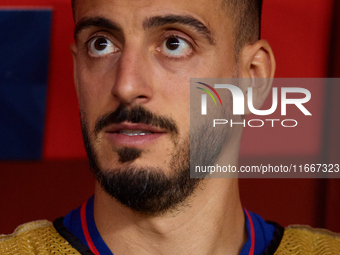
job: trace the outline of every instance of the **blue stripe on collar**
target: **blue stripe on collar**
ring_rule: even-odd
[[[82,228],[80,213],[80,207],[74,210],[73,210],[65,216],[63,220],[63,224],[69,231],[71,233],[79,239],[83,244],[87,245],[87,244]]]
[[[93,243],[100,254],[114,255],[113,254],[103,240],[95,224],[94,217],[94,195],[87,201],[86,210],[86,219],[88,231]],[[81,207],[73,210],[64,217],[63,222],[64,226],[66,226],[69,231],[75,236],[84,244],[89,247],[85,237],[84,232],[81,221]]]
[[[89,233],[94,244],[100,254],[113,255],[113,254],[104,241],[101,236],[95,224],[94,215],[94,196],[93,196],[88,200],[86,210],[87,225]]]
[[[259,255],[263,253],[263,252],[269,244],[273,237],[273,235],[275,230],[275,226],[271,224],[264,221],[261,216],[251,212],[249,212],[249,214],[252,220],[254,228],[255,234],[255,246],[254,255]],[[251,229],[249,220],[245,212],[246,227],[248,238],[246,242],[241,251],[240,255],[248,255],[250,251],[251,243]]]

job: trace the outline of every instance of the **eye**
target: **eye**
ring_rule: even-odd
[[[110,40],[104,37],[99,37],[92,39],[89,43],[89,51],[91,55],[97,56],[101,56],[109,54],[114,52],[118,52],[119,50],[119,48],[114,45]]]
[[[183,39],[181,39],[177,37],[168,37],[164,42],[162,46],[162,49],[164,53],[170,56],[177,57],[179,57],[187,55],[192,51],[190,44]]]

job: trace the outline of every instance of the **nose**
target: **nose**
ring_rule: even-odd
[[[148,60],[147,54],[141,50],[139,50],[135,47],[131,46],[124,49],[119,60],[116,74],[116,78],[112,88],[111,92],[114,98],[120,102],[126,105],[145,104],[152,98],[153,90],[151,80],[151,71],[150,64],[152,64]]]

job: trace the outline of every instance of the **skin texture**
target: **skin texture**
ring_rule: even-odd
[[[219,1],[205,0],[188,1],[178,0],[171,1],[157,0],[79,0],[76,7],[75,18],[76,25],[87,18],[104,18],[119,26],[119,31],[97,26],[84,27],[76,36],[76,43],[71,46],[74,62],[74,71],[75,83],[82,118],[86,121],[90,141],[96,154],[99,168],[106,172],[117,168],[124,170],[127,165],[138,167],[162,167],[163,173],[168,176],[173,175],[170,163],[176,151],[187,148],[190,128],[189,100],[190,94],[189,86],[191,77],[240,77],[249,78],[274,77],[275,61],[270,47],[266,41],[262,40],[242,48],[236,64],[233,51],[234,43],[231,21],[222,9]],[[96,225],[103,239],[114,254],[238,254],[247,238],[244,222],[244,217],[238,192],[237,179],[208,179],[201,182],[193,195],[189,196],[178,208],[158,215],[148,216],[136,212],[123,205],[109,195],[96,182],[94,212]],[[171,118],[178,128],[175,141],[172,133],[161,129],[162,135],[150,142],[130,145],[129,147],[141,150],[140,156],[131,162],[122,162],[117,151],[123,147],[109,139],[104,129],[95,135],[94,130],[98,118],[117,109],[121,105],[131,108],[140,105],[157,115]],[[146,21],[153,17],[169,15],[189,16],[198,20],[209,29],[211,38],[191,26],[177,23],[158,26],[145,27]],[[237,165],[238,152],[242,129],[238,127],[223,146],[221,156],[215,161],[221,165]],[[168,37],[178,37],[187,42],[186,46],[179,57],[170,56],[163,46]],[[97,37],[105,37],[113,43],[113,51],[103,56],[96,56],[91,49],[91,42]],[[254,85],[254,107],[259,108],[269,92],[271,83]],[[242,90],[246,91],[247,87],[242,85]]]

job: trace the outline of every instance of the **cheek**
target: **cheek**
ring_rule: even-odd
[[[165,102],[168,102],[166,106],[168,110],[173,116],[175,118],[182,136],[183,138],[189,132],[190,128],[190,78],[210,78],[217,77],[215,78],[233,77],[234,73],[234,60],[233,56],[224,59],[216,53],[214,53],[192,60],[194,61],[189,61],[183,66],[180,62],[176,65],[171,65],[171,69],[168,68],[167,71],[162,70],[162,77],[159,81],[164,83],[158,83],[162,85],[163,97]],[[225,56],[230,56],[226,54],[222,54]]]
[[[164,62],[161,68],[156,70],[157,74],[153,77],[158,77],[154,84],[155,84],[156,88],[161,88],[161,95],[162,100],[158,101],[163,105],[167,112],[171,114],[176,121],[182,134],[186,135],[190,127],[190,78],[196,78],[213,77],[217,76],[223,77],[225,69],[222,67],[221,62],[213,56],[209,55],[204,57],[196,57],[184,62]]]
[[[162,84],[162,97],[161,95],[162,100],[156,100],[164,106],[162,107],[157,106],[157,112],[163,114],[170,115],[175,121],[179,128],[180,136],[182,136],[189,131],[190,115],[190,76],[188,76],[188,72],[185,73],[187,74],[181,75],[178,73],[175,75],[171,75],[166,78],[167,82]]]
[[[109,105],[113,102],[109,100],[111,95],[111,87],[109,86],[113,81],[106,69],[94,67],[90,68],[86,62],[86,61],[77,62],[82,64],[77,66],[77,75],[79,103],[79,107],[81,112],[86,116],[88,123],[91,128],[98,117],[104,114],[103,109],[107,109],[108,112],[115,105]]]
[[[117,69],[116,64],[118,56],[114,55],[106,58],[101,59],[91,58],[84,54],[79,54],[77,62],[77,74],[79,86],[79,91],[83,93],[84,97],[90,95],[91,97],[106,93],[110,91],[110,84],[112,85],[114,81],[115,74]]]

